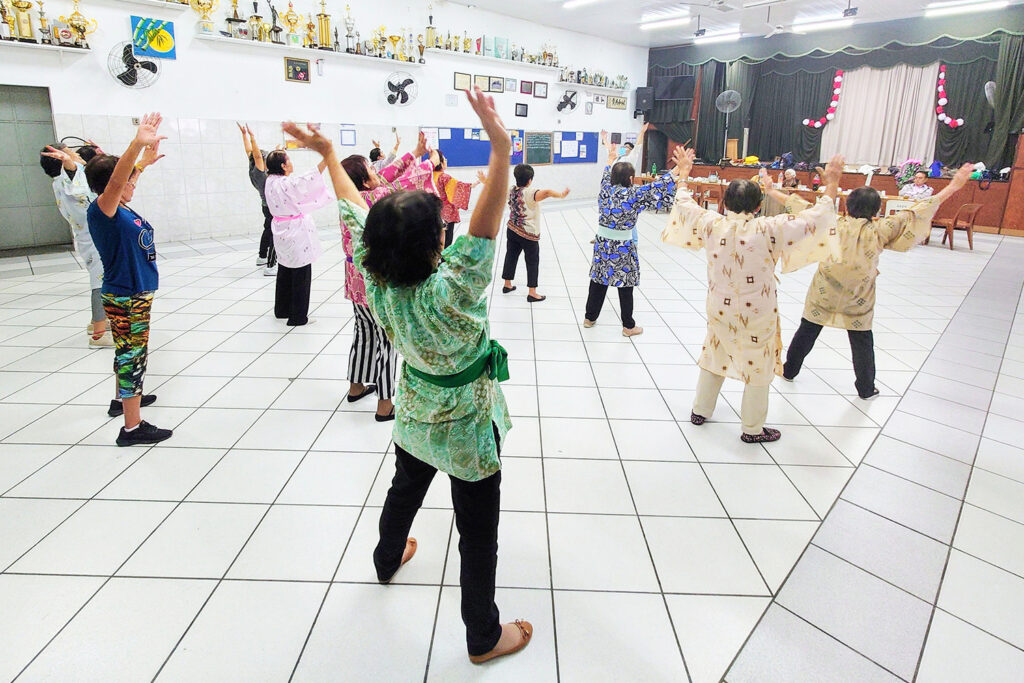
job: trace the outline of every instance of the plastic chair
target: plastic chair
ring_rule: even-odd
[[[941,243],[945,244],[948,237],[950,250],[953,250],[953,230],[960,229],[966,230],[970,249],[973,250],[973,235],[975,223],[978,215],[983,205],[979,204],[964,204],[959,209],[953,219],[946,218],[933,220],[933,224],[945,228],[945,232]]]

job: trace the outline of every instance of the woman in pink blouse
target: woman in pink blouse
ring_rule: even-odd
[[[478,180],[472,183],[467,183],[459,181],[447,174],[448,163],[443,153],[437,150],[438,161],[434,166],[433,182],[437,192],[442,201],[442,219],[446,226],[444,248],[450,246],[453,242],[455,225],[461,222],[460,210],[467,210],[472,191],[486,181],[486,176],[482,171],[478,171],[477,176]]]
[[[354,335],[350,352],[348,377],[350,381],[348,402],[354,402],[376,391],[379,397],[375,419],[379,422],[394,420],[394,398],[397,354],[382,328],[373,317],[367,305],[364,280],[352,261],[354,250],[349,226],[342,220],[341,226],[345,255],[345,297],[354,303]],[[368,159],[360,155],[354,155],[342,160],[342,166],[368,206],[398,190],[423,190],[433,193],[432,171],[438,160],[439,152],[428,149],[424,133],[420,133],[418,145],[415,150],[381,169],[379,174]],[[419,162],[429,151],[430,161]]]

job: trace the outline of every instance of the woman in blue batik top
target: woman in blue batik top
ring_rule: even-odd
[[[593,327],[602,309],[608,286],[616,287],[618,291],[624,336],[629,337],[641,334],[644,330],[635,324],[633,317],[633,288],[639,284],[639,263],[636,243],[631,236],[641,211],[648,209],[660,209],[671,205],[675,190],[675,170],[666,173],[653,182],[638,186],[633,185],[635,170],[630,162],[617,162],[619,145],[608,145],[608,164],[603,172],[601,189],[598,200],[599,208],[599,226],[594,244],[593,261],[590,275],[591,279],[584,322],[584,328]]]

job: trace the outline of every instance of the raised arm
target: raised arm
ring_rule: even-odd
[[[250,127],[246,124],[246,131],[249,137],[250,144],[252,151],[252,156],[255,168],[262,173],[266,173],[267,169],[265,159],[261,150],[257,143],[255,136]]]
[[[321,155],[322,160],[318,166],[321,170],[327,169],[331,178],[335,195],[339,199],[344,199],[357,206],[366,209],[367,205],[347,174],[341,166],[331,142],[316,129],[309,126],[304,130],[292,122],[284,122],[281,129],[296,141],[300,146],[311,149]]]
[[[501,227],[501,221],[507,192],[509,171],[509,155],[511,147],[511,140],[506,128],[495,108],[493,98],[482,94],[480,89],[475,87],[472,92],[467,91],[466,96],[490,139],[491,149],[487,176],[479,199],[470,220],[469,235],[487,239],[495,239]]]
[[[553,190],[539,190],[534,197],[537,202],[543,201],[550,198],[557,197],[563,199],[570,193],[570,189],[568,188],[560,192]]]
[[[133,174],[136,162],[145,147],[157,144],[161,140],[167,137],[158,135],[158,128],[163,119],[159,113],[150,113],[144,115],[133,140],[118,161],[107,183],[105,190],[97,199],[97,204],[104,215],[111,217],[116,213],[124,188]]]
[[[236,125],[241,133],[244,148],[247,158],[253,154],[253,147],[250,138],[250,134],[247,125],[244,126],[240,123],[236,121]]]
[[[965,186],[974,170],[974,165],[969,163],[964,163],[959,169],[946,187],[931,198],[934,201],[941,204]]]
[[[837,199],[839,183],[843,172],[844,158],[840,155],[835,155],[828,163],[823,171],[819,170],[826,183],[826,189],[824,194],[830,198],[833,202]]]

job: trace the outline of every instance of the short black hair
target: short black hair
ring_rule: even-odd
[[[63,167],[63,162],[59,159],[46,156],[44,154],[49,151],[47,147],[43,147],[40,152],[40,164],[45,173],[52,178],[58,178]],[[55,142],[48,146],[59,150],[66,149],[66,145],[59,142]]]
[[[99,154],[95,156],[86,164],[85,169],[86,180],[91,191],[97,195],[103,194],[120,157],[116,155]]]
[[[88,163],[92,158],[101,153],[100,149],[95,145],[87,144],[78,148],[78,153],[84,163]]]
[[[628,188],[632,186],[635,170],[632,164],[627,162],[617,162],[612,167],[610,181],[613,186],[619,186]]]
[[[875,189],[865,186],[853,190],[846,199],[846,207],[848,215],[854,218],[872,219],[877,215],[881,207],[881,197]]]
[[[434,171],[441,171],[444,163],[446,159],[444,153],[439,149],[436,150],[438,157],[438,163],[434,166]]]
[[[914,173],[914,176],[921,174],[925,176],[926,177],[928,176],[928,172],[922,169],[918,170]]]
[[[379,147],[375,147],[370,151],[369,156],[369,160],[373,163],[385,155],[383,153]]]
[[[519,164],[514,169],[513,173],[517,187],[526,187],[533,179],[535,175],[534,169],[531,165],[525,164]]]
[[[351,155],[343,160],[341,164],[358,191],[364,191],[369,189],[368,185],[370,178],[367,163],[367,158],[361,155]]]
[[[265,156],[265,163],[268,175],[285,175],[284,166],[288,160],[287,154],[281,150],[275,150]]]
[[[724,195],[724,204],[727,209],[736,213],[754,213],[762,203],[763,195],[759,184],[750,180],[738,179],[732,181],[728,186]]]
[[[442,251],[442,231],[445,225],[441,217],[441,200],[435,195],[422,191],[401,191],[389,195],[374,204],[368,213],[362,239],[367,251],[363,261],[364,270],[381,286],[398,287],[411,287],[420,284],[436,270]]]
[[[623,144],[627,147],[631,150],[635,149],[635,144],[631,142],[627,142]]]

